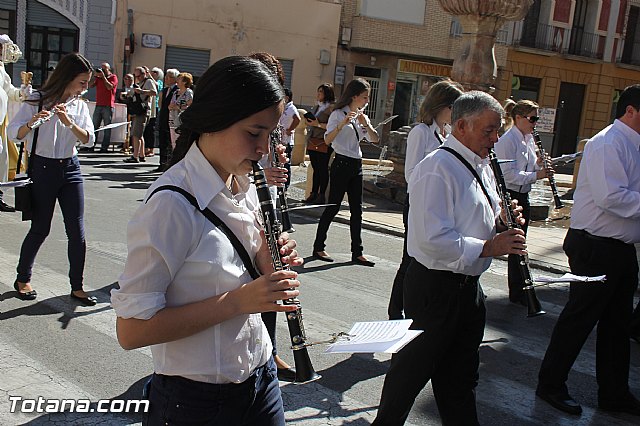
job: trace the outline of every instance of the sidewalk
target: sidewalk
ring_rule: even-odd
[[[527,240],[530,264],[534,267],[551,272],[562,274],[569,271],[567,259],[562,249],[562,245],[568,226],[568,219],[561,219],[548,222],[535,221],[529,226]],[[403,237],[404,227],[402,219],[402,205],[384,198],[371,191],[375,187],[369,182],[365,171],[365,187],[363,197],[363,228]],[[292,183],[287,194],[293,207],[304,199],[305,193],[307,168],[301,165],[292,167]],[[349,212],[347,203],[343,201],[343,206],[334,221],[349,224]],[[571,183],[572,175],[556,175],[556,180],[559,186],[566,192]],[[299,214],[319,218],[323,211],[322,207],[317,209],[305,209],[294,211],[293,214]],[[570,216],[570,202],[559,213],[566,216]],[[557,214],[552,211],[551,215]]]

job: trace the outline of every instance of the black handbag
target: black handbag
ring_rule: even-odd
[[[14,188],[15,194],[15,210],[22,212],[22,221],[28,221],[32,219],[33,215],[32,184],[28,184],[24,186]],[[36,150],[39,131],[39,126],[34,131],[32,147],[28,160],[26,178],[21,179],[31,179],[33,166],[32,163]],[[23,141],[20,147],[16,173],[20,172],[22,154],[24,145]],[[43,103],[42,96],[39,105],[39,111],[42,110]]]

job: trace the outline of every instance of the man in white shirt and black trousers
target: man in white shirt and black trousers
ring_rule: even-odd
[[[405,423],[415,398],[430,379],[443,424],[478,425],[475,401],[475,389],[478,379],[479,356],[478,351],[483,336],[485,321],[484,295],[478,281],[480,275],[489,267],[492,257],[507,254],[526,254],[524,232],[518,229],[506,230],[494,179],[487,157],[496,141],[504,112],[500,104],[485,92],[472,91],[463,94],[453,103],[452,118],[453,130],[441,147],[430,154],[414,169],[409,184],[411,199],[409,214],[408,252],[413,258],[407,271],[404,283],[404,305],[406,317],[413,320],[412,329],[425,330],[393,357],[385,381],[375,425],[400,425]]]
[[[598,405],[602,410],[640,415],[640,402],[630,393],[628,384],[630,359],[629,331],[633,305],[633,296],[638,284],[638,266],[634,244],[640,242],[640,84],[625,88],[618,100],[615,121],[588,141],[585,148],[578,176],[570,227],[564,241],[563,248],[568,257],[573,274],[589,276],[607,275],[605,283],[571,283],[569,299],[558,319],[540,370],[537,395],[558,409],[578,416],[582,411],[580,405],[570,397],[566,384],[569,372],[583,345],[597,323],[596,374],[598,386]]]

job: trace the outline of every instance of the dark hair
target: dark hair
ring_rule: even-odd
[[[243,56],[231,56],[222,59],[213,64],[200,78],[194,93],[192,104],[180,115],[181,125],[178,130],[180,134],[172,155],[171,165],[175,164],[183,158],[193,143],[201,134],[219,132],[252,115],[277,104],[284,99],[284,92],[282,87],[267,67],[260,61]]]
[[[340,98],[336,104],[333,110],[342,108],[345,106],[350,104],[355,96],[357,96],[366,91],[369,91],[371,86],[367,81],[361,78],[356,78],[348,83],[343,92]]]
[[[636,110],[640,111],[640,84],[637,84],[626,87],[622,93],[621,93],[617,103],[616,112],[616,118],[619,119],[626,113],[627,106],[631,106]]]
[[[47,108],[64,100],[62,97],[68,85],[80,74],[90,72],[94,69],[91,64],[82,54],[76,52],[64,55],[39,91],[42,93],[43,105]],[[33,104],[39,104],[40,98],[26,101]]]
[[[451,107],[455,101],[464,91],[463,86],[456,82],[448,79],[437,82],[430,87],[420,108],[419,115],[419,121],[429,125],[431,125],[436,117],[443,109]]]
[[[290,101],[293,101],[293,94],[291,90],[291,89],[285,87],[284,90],[285,96],[289,98]]]
[[[321,90],[323,92],[324,96],[324,102],[331,103],[335,102],[335,96],[334,92],[333,87],[330,83],[324,83],[319,86],[317,90]]]
[[[281,85],[284,86],[285,82],[285,76],[283,68],[279,60],[275,56],[270,53],[266,52],[254,52],[249,55],[249,58],[255,59],[261,62],[268,67],[271,72],[275,75]]]

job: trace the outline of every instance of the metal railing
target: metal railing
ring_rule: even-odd
[[[578,28],[568,29],[545,24],[538,24],[533,28],[525,24],[524,21],[514,22],[512,30],[509,32],[511,40],[507,40],[507,44],[517,47],[521,46],[566,54],[582,56],[599,59],[603,58],[603,38],[597,34],[585,32],[584,30]]]

